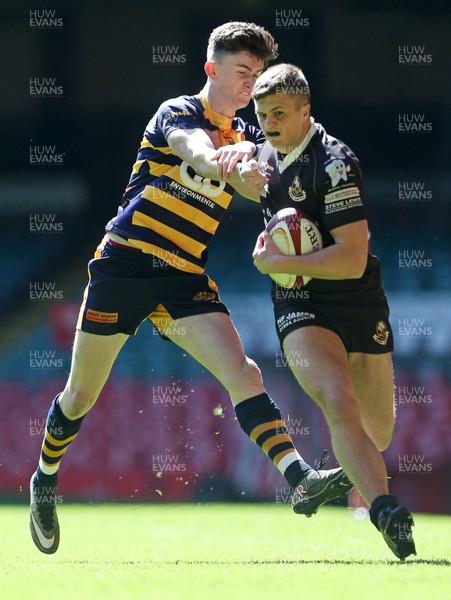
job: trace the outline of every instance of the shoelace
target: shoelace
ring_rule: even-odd
[[[325,449],[323,452],[321,457],[319,461],[315,460],[314,466],[315,470],[319,471],[325,464],[329,458],[328,451]]]

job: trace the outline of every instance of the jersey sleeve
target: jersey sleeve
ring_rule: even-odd
[[[200,127],[199,109],[194,103],[190,102],[188,98],[181,97],[165,101],[159,108],[156,114],[152,120],[167,142],[168,135],[175,129],[192,129]]]
[[[261,148],[266,140],[262,131],[258,128],[250,124],[246,124],[245,135],[247,140],[253,142],[257,147]]]
[[[319,175],[322,182],[319,186],[322,218],[325,227],[329,231],[341,226],[366,219],[366,212],[363,199],[362,176],[359,161],[349,148],[342,148],[340,154],[329,158],[319,169],[323,168],[323,173]]]

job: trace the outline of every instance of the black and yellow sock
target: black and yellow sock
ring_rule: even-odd
[[[41,454],[37,471],[39,480],[50,484],[56,483],[57,477],[57,472],[61,461],[68,447],[78,434],[84,417],[79,418],[75,420],[70,420],[64,415],[58,401],[59,393],[52,403],[47,418],[44,438],[41,450]]]
[[[235,406],[236,415],[242,429],[267,455],[285,478],[293,490],[298,484],[313,468],[304,461],[295,448],[291,438],[287,431],[285,423],[278,408],[267,394],[264,393],[241,402]]]

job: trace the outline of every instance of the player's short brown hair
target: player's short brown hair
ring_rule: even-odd
[[[241,22],[234,21],[226,23],[215,28],[210,35],[207,50],[207,60],[220,59],[222,53],[237,53],[245,50],[266,63],[277,57],[277,46],[271,34],[263,28],[253,23]]]
[[[309,85],[301,69],[292,64],[282,63],[270,67],[258,77],[252,92],[252,99],[257,100],[268,95],[277,94],[281,94],[295,96],[310,104],[311,100]]]

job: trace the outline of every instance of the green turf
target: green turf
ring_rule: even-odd
[[[383,600],[443,600],[451,598],[451,517],[416,515],[415,536],[418,556],[401,564],[392,554],[368,519],[357,521],[346,508],[324,508],[311,519],[294,515],[288,506],[243,504],[215,505],[63,505],[59,507],[61,542],[58,552],[51,556],[42,555],[34,546],[28,533],[28,509],[23,506],[0,506],[0,597],[5,600],[27,599],[98,600],[218,600],[253,599],[338,600],[342,599]]]

